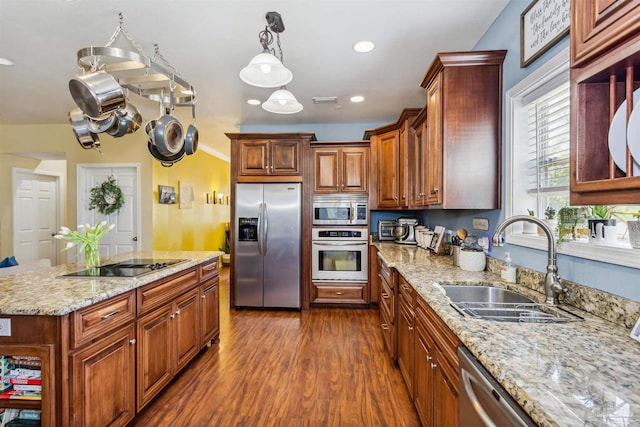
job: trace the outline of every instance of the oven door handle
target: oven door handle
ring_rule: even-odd
[[[326,246],[356,246],[365,245],[369,244],[367,242],[357,243],[350,242],[340,243],[331,243],[319,242],[315,241],[317,242],[312,242],[313,245]]]
[[[350,216],[350,222],[352,223],[356,220],[357,214],[357,203],[353,202],[351,203]]]

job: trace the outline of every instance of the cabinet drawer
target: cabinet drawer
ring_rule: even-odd
[[[378,265],[380,273],[380,274],[386,281],[388,285],[391,289],[395,289],[395,277],[393,273],[391,268],[389,268],[385,262],[378,255]]]
[[[137,289],[137,296],[138,314],[144,313],[160,305],[170,301],[177,296],[198,284],[198,271],[194,268],[180,272],[176,275],[145,285]]]
[[[383,339],[388,352],[391,358],[395,360],[396,356],[396,342],[395,327],[391,318],[390,319],[390,314],[384,306],[380,306],[380,326],[382,334]]]
[[[405,299],[407,303],[413,307],[414,301],[415,292],[413,288],[404,278],[405,277],[399,276],[399,296]]]
[[[219,275],[219,258],[215,259],[200,265],[200,282],[203,282]]]
[[[380,301],[379,303],[380,307],[385,309],[389,314],[390,318],[392,322],[395,317],[395,296],[393,292],[389,287],[388,283],[380,273],[379,277],[380,277],[381,290]]]
[[[367,284],[363,283],[348,285],[342,284],[338,285],[332,284],[314,283],[314,297],[312,302],[317,303],[350,303],[363,304],[367,303],[366,292]]]
[[[71,318],[71,334],[72,340],[71,344],[72,348],[76,348],[126,323],[135,319],[136,312],[134,291],[125,293],[74,312]]]

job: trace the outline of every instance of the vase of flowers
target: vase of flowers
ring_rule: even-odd
[[[77,256],[84,252],[85,264],[86,268],[88,269],[100,266],[99,241],[101,237],[108,231],[114,228],[116,224],[107,225],[107,221],[103,221],[93,226],[88,224],[82,225],[78,225],[78,231],[71,230],[63,225],[59,232],[54,237],[58,239],[67,241],[66,247],[62,250],[68,250],[79,245]]]

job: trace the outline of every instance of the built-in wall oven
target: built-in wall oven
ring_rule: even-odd
[[[368,282],[368,227],[313,227],[312,232],[312,281]]]
[[[313,225],[368,225],[368,196],[346,195],[316,195],[313,199]]]

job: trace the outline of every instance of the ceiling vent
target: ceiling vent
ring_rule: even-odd
[[[336,104],[337,102],[337,96],[327,96],[323,97],[321,96],[319,97],[313,97],[312,99],[314,104]]]

